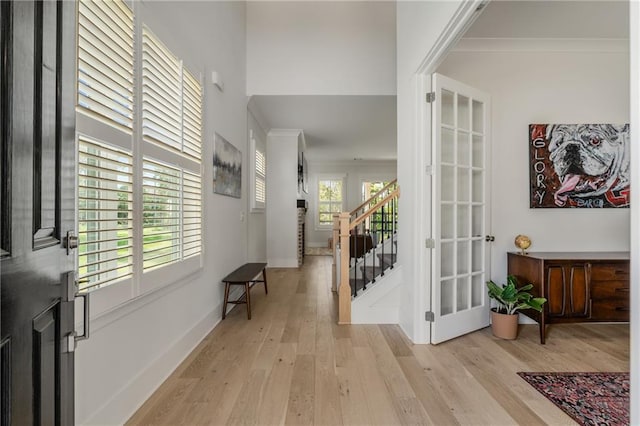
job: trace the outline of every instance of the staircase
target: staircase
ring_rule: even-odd
[[[399,189],[396,179],[351,212],[344,212],[334,216],[334,226],[333,241],[339,242],[334,247],[334,261],[333,290],[339,293],[339,324],[352,324],[352,305],[356,306],[361,298],[366,298],[365,294],[380,293],[381,289],[372,292],[373,288],[377,287],[392,274],[397,262],[397,247],[398,207]]]

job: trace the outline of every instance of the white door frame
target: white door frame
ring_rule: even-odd
[[[415,97],[417,104],[415,121],[416,148],[415,152],[416,166],[415,170],[422,171],[416,180],[416,194],[419,194],[416,209],[418,213],[414,217],[413,229],[417,230],[414,235],[421,236],[415,243],[416,251],[416,257],[414,291],[415,296],[414,315],[414,343],[430,343],[431,339],[430,323],[425,320],[425,311],[431,311],[431,249],[427,249],[425,243],[427,239],[432,238],[431,223],[431,176],[429,169],[432,164],[431,151],[431,106],[426,102],[425,95],[432,90],[431,76],[479,14],[480,10],[487,4],[489,0],[463,0],[447,25],[416,71],[415,78]]]
[[[640,309],[636,309],[640,305],[640,262],[638,258],[640,254],[640,203],[637,196],[632,196],[630,208],[631,212],[631,254],[630,258],[631,276],[631,306],[637,307],[631,310],[630,324],[631,328],[630,338],[632,343],[630,363],[631,377],[631,392],[630,396],[631,406],[630,424],[640,424],[640,372],[640,333]],[[630,87],[631,147],[640,146],[640,122],[640,85],[637,80],[640,75],[640,55],[638,51],[640,47],[640,4],[636,1],[630,1]],[[631,148],[631,188],[640,188],[640,150]]]

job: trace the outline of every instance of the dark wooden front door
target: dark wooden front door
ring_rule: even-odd
[[[1,366],[0,425],[72,425],[74,421],[73,409],[74,351],[73,341],[74,321],[73,298],[65,295],[65,276],[74,269],[73,253],[65,249],[66,232],[74,229],[75,202],[74,151],[75,144],[74,113],[75,2],[65,1],[26,1],[0,2],[1,24],[1,60],[0,91],[1,139],[0,144],[1,166],[1,225],[0,348]]]

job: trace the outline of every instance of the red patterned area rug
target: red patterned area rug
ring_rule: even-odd
[[[630,405],[629,389],[630,385],[629,373],[556,373],[548,372],[540,373],[518,372],[520,376],[577,422],[582,425],[628,425],[630,421],[629,415]]]

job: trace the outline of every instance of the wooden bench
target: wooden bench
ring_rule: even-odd
[[[266,269],[267,263],[246,263],[225,277],[222,281],[225,285],[224,304],[223,302],[222,319],[224,320],[226,316],[226,308],[228,303],[233,304],[246,304],[248,319],[251,320],[250,289],[253,284],[260,282],[264,283],[265,290],[265,294],[268,294],[267,286]],[[241,285],[245,286],[244,294],[236,300],[230,301],[228,300],[230,287],[232,285]],[[263,280],[258,279],[254,279],[261,273]]]

